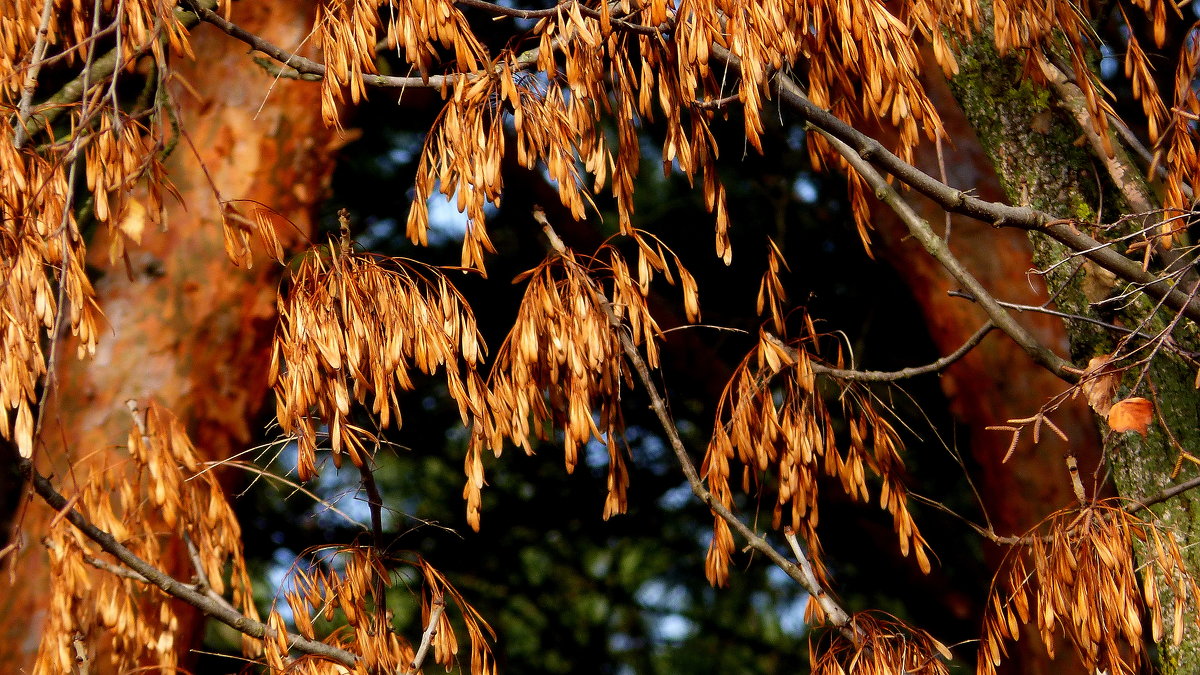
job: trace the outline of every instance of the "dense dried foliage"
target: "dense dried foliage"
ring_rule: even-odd
[[[369,408],[380,429],[403,422],[396,391],[412,390],[411,368],[430,374],[440,368],[445,371],[448,391],[457,403],[465,426],[483,414],[483,383],[475,368],[485,352],[471,312],[440,270],[397,259],[382,260],[357,252],[345,229],[341,239],[310,253],[297,263],[280,309],[281,324],[270,371],[277,395],[277,415],[284,432],[298,439],[298,476],[305,481],[317,474],[316,457],[318,426],[325,426],[335,466],[341,466],[343,452],[360,468],[370,461],[371,451],[363,444],[376,441],[375,435],[351,422],[351,404],[370,402]]]
[[[253,620],[257,618],[242,552],[241,528],[212,469],[202,464],[177,418],[155,405],[142,412],[132,400],[129,405],[133,420],[128,442],[129,462],[107,468],[74,498],[73,508],[145,560],[162,560],[168,546],[187,546],[197,577],[219,598],[230,592],[233,606]],[[119,669],[130,663],[148,662],[173,670],[179,658],[177,607],[162,601],[142,576],[109,563],[101,546],[75,527],[54,526],[46,542],[52,561],[50,611],[34,673],[70,673],[78,661],[87,661],[89,648],[99,651],[98,668]],[[245,647],[251,655],[260,649],[247,638]],[[95,566],[108,573],[95,577],[87,568]],[[161,531],[173,532],[178,538],[161,538]]]
[[[254,237],[287,270],[278,301],[279,326],[270,369],[279,427],[296,445],[298,478],[319,476],[326,452],[339,467],[344,455],[369,479],[383,429],[401,426],[401,394],[414,388],[414,375],[441,373],[469,436],[464,494],[470,525],[480,527],[484,451],[561,441],[567,472],[590,442],[604,445],[609,459],[604,519],[627,510],[628,468],[621,391],[642,386],[694,492],[715,515],[706,576],[717,587],[728,583],[736,531],[812,594],[807,617],[837,629],[813,644],[815,673],[945,673],[949,650],[931,635],[882,614],[847,614],[834,599],[817,531],[822,476],[836,480],[851,499],[878,502],[890,516],[899,551],[928,573],[931,553],[909,509],[901,439],[891,413],[867,383],[888,377],[854,370],[835,335],[821,333],[807,314],[790,314],[779,276],[789,263],[773,243],[757,303],[765,324],[725,389],[699,473],[649,372],[659,366],[661,331],[647,299],[655,276],[679,286],[687,319],[699,320],[698,284],[671,249],[635,225],[634,198],[648,125],[660,125],[662,169],[697,183],[714,222],[715,255],[729,264],[734,223],[718,173],[715,126],[737,106],[747,147],[762,151],[767,118],[785,105],[819,131],[806,137],[813,164],[845,171],[859,237],[870,246],[870,196],[883,198],[957,280],[968,278],[886,181],[911,186],[949,210],[1045,233],[1111,277],[1102,295],[1127,282],[1118,299],[1150,296],[1159,318],[1115,327],[1124,336],[1085,369],[1071,367],[1027,335],[995,300],[978,294],[992,324],[1076,386],[1029,419],[1008,421],[1015,441],[1027,424],[1037,431],[1069,393],[1082,393],[1114,432],[1147,435],[1157,419],[1144,366],[1162,353],[1197,361],[1173,336],[1199,316],[1188,229],[1198,145],[1200,35],[1190,26],[1168,46],[1168,23],[1183,15],[1165,0],[1100,3],[949,0],[722,0],[711,2],[572,0],[529,11],[479,0],[322,0],[304,57],[238,29],[238,4],[227,2],[0,0],[0,428],[26,461],[38,452],[39,404],[67,328],[81,359],[95,351],[102,319],[84,264],[92,224],[106,229],[109,260],[127,260],[148,228],[168,228],[166,155],[192,142],[177,125],[173,59],[192,59],[188,30],[222,30],[276,60],[277,77],[320,80],[323,120],[334,126],[375,87],[436,89],[445,103],[424,140],[406,231],[413,243],[427,244],[430,198],[440,191],[467,216],[460,270],[484,275],[493,247],[484,209],[504,199],[504,158],[544,172],[570,216],[586,221],[596,194],[612,195],[619,234],[590,256],[566,248],[538,211],[552,249],[545,261],[516,278],[526,289],[510,332],[491,363],[470,305],[439,268],[358,250],[348,232],[288,261],[269,205],[223,204],[226,252],[234,264],[250,266]],[[207,595],[189,595],[158,578],[153,584],[244,631],[247,655],[277,672],[404,672],[420,670],[427,649],[443,667],[457,664],[457,638],[445,608],[449,597],[471,641],[471,672],[492,673],[488,624],[423,557],[393,558],[375,544],[348,545],[292,571],[284,596],[290,610],[258,622],[242,557],[239,528],[212,468],[199,463],[180,422],[152,403],[144,415],[136,409],[125,461],[57,491],[25,461],[40,494],[63,513],[46,536],[53,563],[51,605],[35,672],[69,672],[81,649],[121,670],[178,665],[177,610],[132,564],[158,565],[169,547],[186,547]],[[1086,668],[1135,673],[1167,626],[1178,645],[1198,590],[1171,531],[1110,502],[1088,502],[1080,490],[1080,507],[1056,514],[1044,529],[1014,542],[983,628],[979,672],[993,673],[1023,624],[1035,622],[1048,649],[1062,632]],[[987,202],[938,182],[910,165],[923,142],[951,142],[925,84],[935,67],[948,78],[959,73],[962,46],[984,29],[999,54],[1019,57],[1029,86],[1061,96],[1133,217],[1102,224]],[[1092,64],[1101,47],[1096,28],[1100,6],[1119,16],[1124,72],[1143,119],[1123,121]],[[744,504],[729,485],[740,465],[742,490],[770,503],[774,532],[787,525],[805,539],[792,564],[738,518]],[[382,595],[401,565],[420,576],[421,626],[393,626]],[[1162,194],[1157,204],[1116,135],[1131,126],[1144,129],[1152,150],[1146,172]],[[476,35],[481,17],[523,20],[500,48]],[[381,52],[409,65],[409,76],[381,75]],[[852,127],[890,129],[886,150]],[[1172,71],[1147,54],[1178,50]]]
[[[1055,513],[1043,528],[1030,532],[1028,548],[1011,551],[1007,571],[993,591],[979,655],[979,673],[995,673],[1006,651],[1004,641],[1019,639],[1021,625],[1035,622],[1043,644],[1052,655],[1055,651],[1056,635],[1062,634],[1088,670],[1122,674],[1139,672],[1146,660],[1145,637],[1156,643],[1164,639],[1164,620],[1159,588],[1165,588],[1173,599],[1170,639],[1178,646],[1189,623],[1200,622],[1195,607],[1200,591],[1184,564],[1174,538],[1112,501],[1102,501]],[[1139,565],[1133,556],[1135,544],[1144,545],[1148,560]]]

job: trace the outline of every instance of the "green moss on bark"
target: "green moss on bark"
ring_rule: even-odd
[[[1010,201],[1079,220],[1082,228],[1094,220],[1097,207],[1102,203],[1107,214],[1123,208],[1122,198],[1106,176],[1095,174],[1099,165],[1091,156],[1073,117],[1057,106],[1049,91],[1022,78],[1022,64],[1015,58],[1000,58],[990,37],[981,36],[960,46],[960,73],[950,84],[993,164]],[[1156,356],[1146,373],[1155,390],[1144,384],[1133,392],[1140,370],[1132,368],[1125,378],[1120,396],[1140,395],[1155,401],[1158,416],[1146,438],[1130,432],[1111,436],[1106,453],[1114,483],[1122,497],[1135,498],[1156,494],[1169,484],[1182,447],[1194,453],[1200,450],[1200,393],[1193,387],[1195,372],[1178,357],[1164,351]],[[1151,334],[1166,327],[1171,317],[1165,311],[1153,315],[1154,305],[1144,297],[1132,302],[1090,304],[1089,295],[1096,301],[1094,273],[1075,260],[1055,267],[1045,277],[1060,310],[1129,326],[1145,326],[1142,331]],[[1200,579],[1200,546],[1184,546],[1200,541],[1200,498],[1185,493],[1153,509],[1176,536],[1192,575]],[[1120,336],[1087,322],[1068,320],[1067,324],[1073,360],[1082,366],[1093,356],[1112,352]],[[1200,662],[1200,632],[1190,625],[1182,646],[1163,645],[1158,654],[1158,668],[1165,674],[1192,672]],[[1068,258],[1070,252],[1056,241],[1034,234],[1035,265],[1045,270]],[[1174,333],[1177,342],[1188,350],[1200,349],[1195,326],[1184,319]],[[1169,438],[1161,422],[1166,422],[1176,442]],[[1165,609],[1170,607],[1168,596],[1161,598]],[[1189,465],[1182,476],[1196,473]],[[1126,290],[1117,285],[1112,294]],[[1163,618],[1170,623],[1169,609]],[[1197,610],[1192,607],[1185,621]]]

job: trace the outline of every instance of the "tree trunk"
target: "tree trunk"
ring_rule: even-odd
[[[197,61],[180,63],[170,88],[184,133],[167,165],[180,200],[168,198],[167,221],[162,228],[147,225],[142,245],[130,248],[131,276],[121,262],[109,264],[106,233],[98,233],[90,243],[89,262],[105,322],[94,359],[76,360],[71,345],[62,347],[34,461],[69,498],[90,481],[105,481],[104,468],[123,462],[131,421],[125,400],[157,400],[183,420],[203,460],[225,459],[244,449],[255,432],[251,425],[267,394],[266,379],[276,316],[275,297],[282,268],[259,254],[252,270],[236,269],[225,256],[219,199],[251,200],[233,205],[249,217],[255,203],[271,207],[291,223],[278,230],[285,245],[299,243],[314,233],[313,213],[331,173],[334,134],[321,123],[319,84],[272,78],[247,56],[245,46],[207,26],[199,26],[191,38]],[[12,567],[12,583],[3,587],[0,660],[11,673],[30,669],[49,609],[47,554],[40,542],[55,514],[35,497],[17,518],[13,535],[22,547]],[[312,26],[311,8],[280,0],[233,5],[233,19],[248,30],[281,45],[301,45]],[[203,617],[190,608],[176,607],[182,619],[180,658],[202,637]],[[185,581],[194,575],[183,554],[164,570]],[[87,636],[103,652],[104,636]]]
[[[966,428],[967,448],[978,469],[972,472],[997,535],[1022,535],[1055,511],[1075,502],[1064,459],[1069,448],[1078,453],[1081,466],[1089,473],[1099,461],[1099,437],[1086,404],[1079,400],[1066,403],[1052,418],[1071,440],[1070,448],[1052,434],[1035,448],[1030,438],[1024,439],[1006,462],[1011,436],[985,428],[1031,415],[1068,385],[1034,363],[1017,344],[996,332],[942,374],[940,382],[957,420]],[[986,322],[986,314],[969,300],[948,295],[959,286],[946,271],[925,252],[887,205],[875,203],[872,213],[879,255],[897,270],[922,309],[931,338],[944,355],[959,347]],[[1032,265],[1032,249],[1023,232],[996,228],[954,215],[947,235],[953,252],[999,300],[1038,306],[1045,301],[1045,289],[1039,281],[1031,285],[1023,273]],[[986,199],[1002,199],[998,182],[979,143],[930,54],[926,54],[925,89],[939,111],[952,143],[940,149],[947,183]],[[1069,652],[1052,661],[1032,629],[1024,639],[1010,646],[1010,658],[1003,664],[1007,672],[1035,675],[1081,672]],[[1043,314],[1025,313],[1019,319],[1034,335],[1061,352],[1068,341],[1062,320]],[[910,203],[926,221],[941,231],[945,226],[944,212],[938,205],[909,193]],[[931,142],[918,149],[914,164],[929,175],[940,176],[938,149]],[[985,556],[994,574],[1008,549],[985,545]],[[881,129],[871,134],[888,143],[888,129]]]
[[[989,24],[975,41],[961,46],[960,71],[950,85],[989,156],[1009,201],[1080,221],[1080,227],[1133,210],[1084,144],[1075,142],[1084,134],[1075,120],[1046,90],[1022,78],[1022,64],[1014,58],[1002,58],[996,53]],[[1155,494],[1173,481],[1173,469],[1179,456],[1164,431],[1164,424],[1183,448],[1200,448],[1200,395],[1193,386],[1195,373],[1177,357],[1164,351],[1158,354],[1147,372],[1156,389],[1130,392],[1139,369],[1126,374],[1117,398],[1138,395],[1154,400],[1158,413],[1145,438],[1133,432],[1109,434],[1105,449],[1108,465],[1120,496],[1133,499]],[[1104,288],[1104,280],[1089,267],[1071,263],[1059,266],[1045,276],[1048,285],[1057,291],[1056,304],[1061,311],[1133,327],[1149,314],[1152,304],[1145,297],[1115,310],[1099,309],[1088,300],[1097,298],[1094,288]],[[1200,538],[1200,499],[1187,492],[1154,508],[1164,525],[1174,531],[1180,543]],[[1112,352],[1116,341],[1106,329],[1078,321],[1067,321],[1072,357],[1077,365],[1086,365],[1090,358]],[[1158,653],[1163,673],[1190,672],[1200,660],[1200,634],[1189,620],[1183,644],[1178,649],[1165,643]],[[1035,265],[1044,270],[1069,257],[1070,252],[1043,236],[1033,235]],[[1200,548],[1180,546],[1192,576],[1200,577]],[[1194,326],[1181,325],[1174,335],[1185,349],[1197,349]],[[1166,325],[1164,318],[1155,317],[1146,332],[1153,334]],[[1171,611],[1165,611],[1166,635],[1171,635]],[[1173,601],[1162,597],[1165,609]]]

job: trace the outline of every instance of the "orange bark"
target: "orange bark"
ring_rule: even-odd
[[[110,265],[103,233],[90,242],[89,263],[98,270],[95,286],[106,321],[94,359],[76,360],[71,346],[62,349],[35,456],[39,466],[69,498],[86,482],[106,480],[99,467],[120,464],[132,422],[124,401],[157,399],[184,421],[203,460],[226,458],[243,449],[253,434],[251,423],[267,395],[266,377],[275,322],[275,296],[282,268],[260,256],[252,270],[236,269],[226,257],[216,188],[224,199],[252,200],[275,209],[295,226],[291,231],[280,230],[281,239],[295,243],[313,233],[313,210],[324,191],[332,166],[334,133],[322,126],[318,84],[275,79],[255,65],[246,54],[246,46],[203,24],[193,31],[192,44],[198,60],[180,64],[170,88],[187,138],[180,141],[169,161],[169,175],[182,199],[168,199],[166,229],[148,225],[142,245],[130,249],[131,279],[121,261]],[[12,583],[3,585],[0,661],[10,673],[30,668],[46,618],[48,593],[47,555],[40,541],[54,514],[34,497],[13,529],[22,547],[10,570]],[[312,13],[284,0],[233,5],[234,19],[247,29],[281,45],[301,45],[311,26]],[[182,629],[181,653],[196,645],[203,619],[192,611]],[[185,555],[167,562],[167,572],[184,581],[194,576]]]

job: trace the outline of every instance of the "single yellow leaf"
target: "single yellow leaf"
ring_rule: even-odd
[[[1120,382],[1120,372],[1105,368],[1112,360],[1111,354],[1103,354],[1092,358],[1089,362],[1082,381],[1080,387],[1087,398],[1088,404],[1100,415],[1108,415],[1112,407],[1112,401]]]
[[[127,237],[136,244],[140,245],[146,222],[147,211],[141,203],[135,199],[130,199],[124,214],[118,225],[119,230]]]
[[[1147,428],[1153,416],[1153,405],[1149,400],[1139,397],[1130,397],[1122,400],[1114,404],[1108,414],[1108,425],[1114,431],[1121,432],[1133,430],[1144,436],[1147,434]]]

